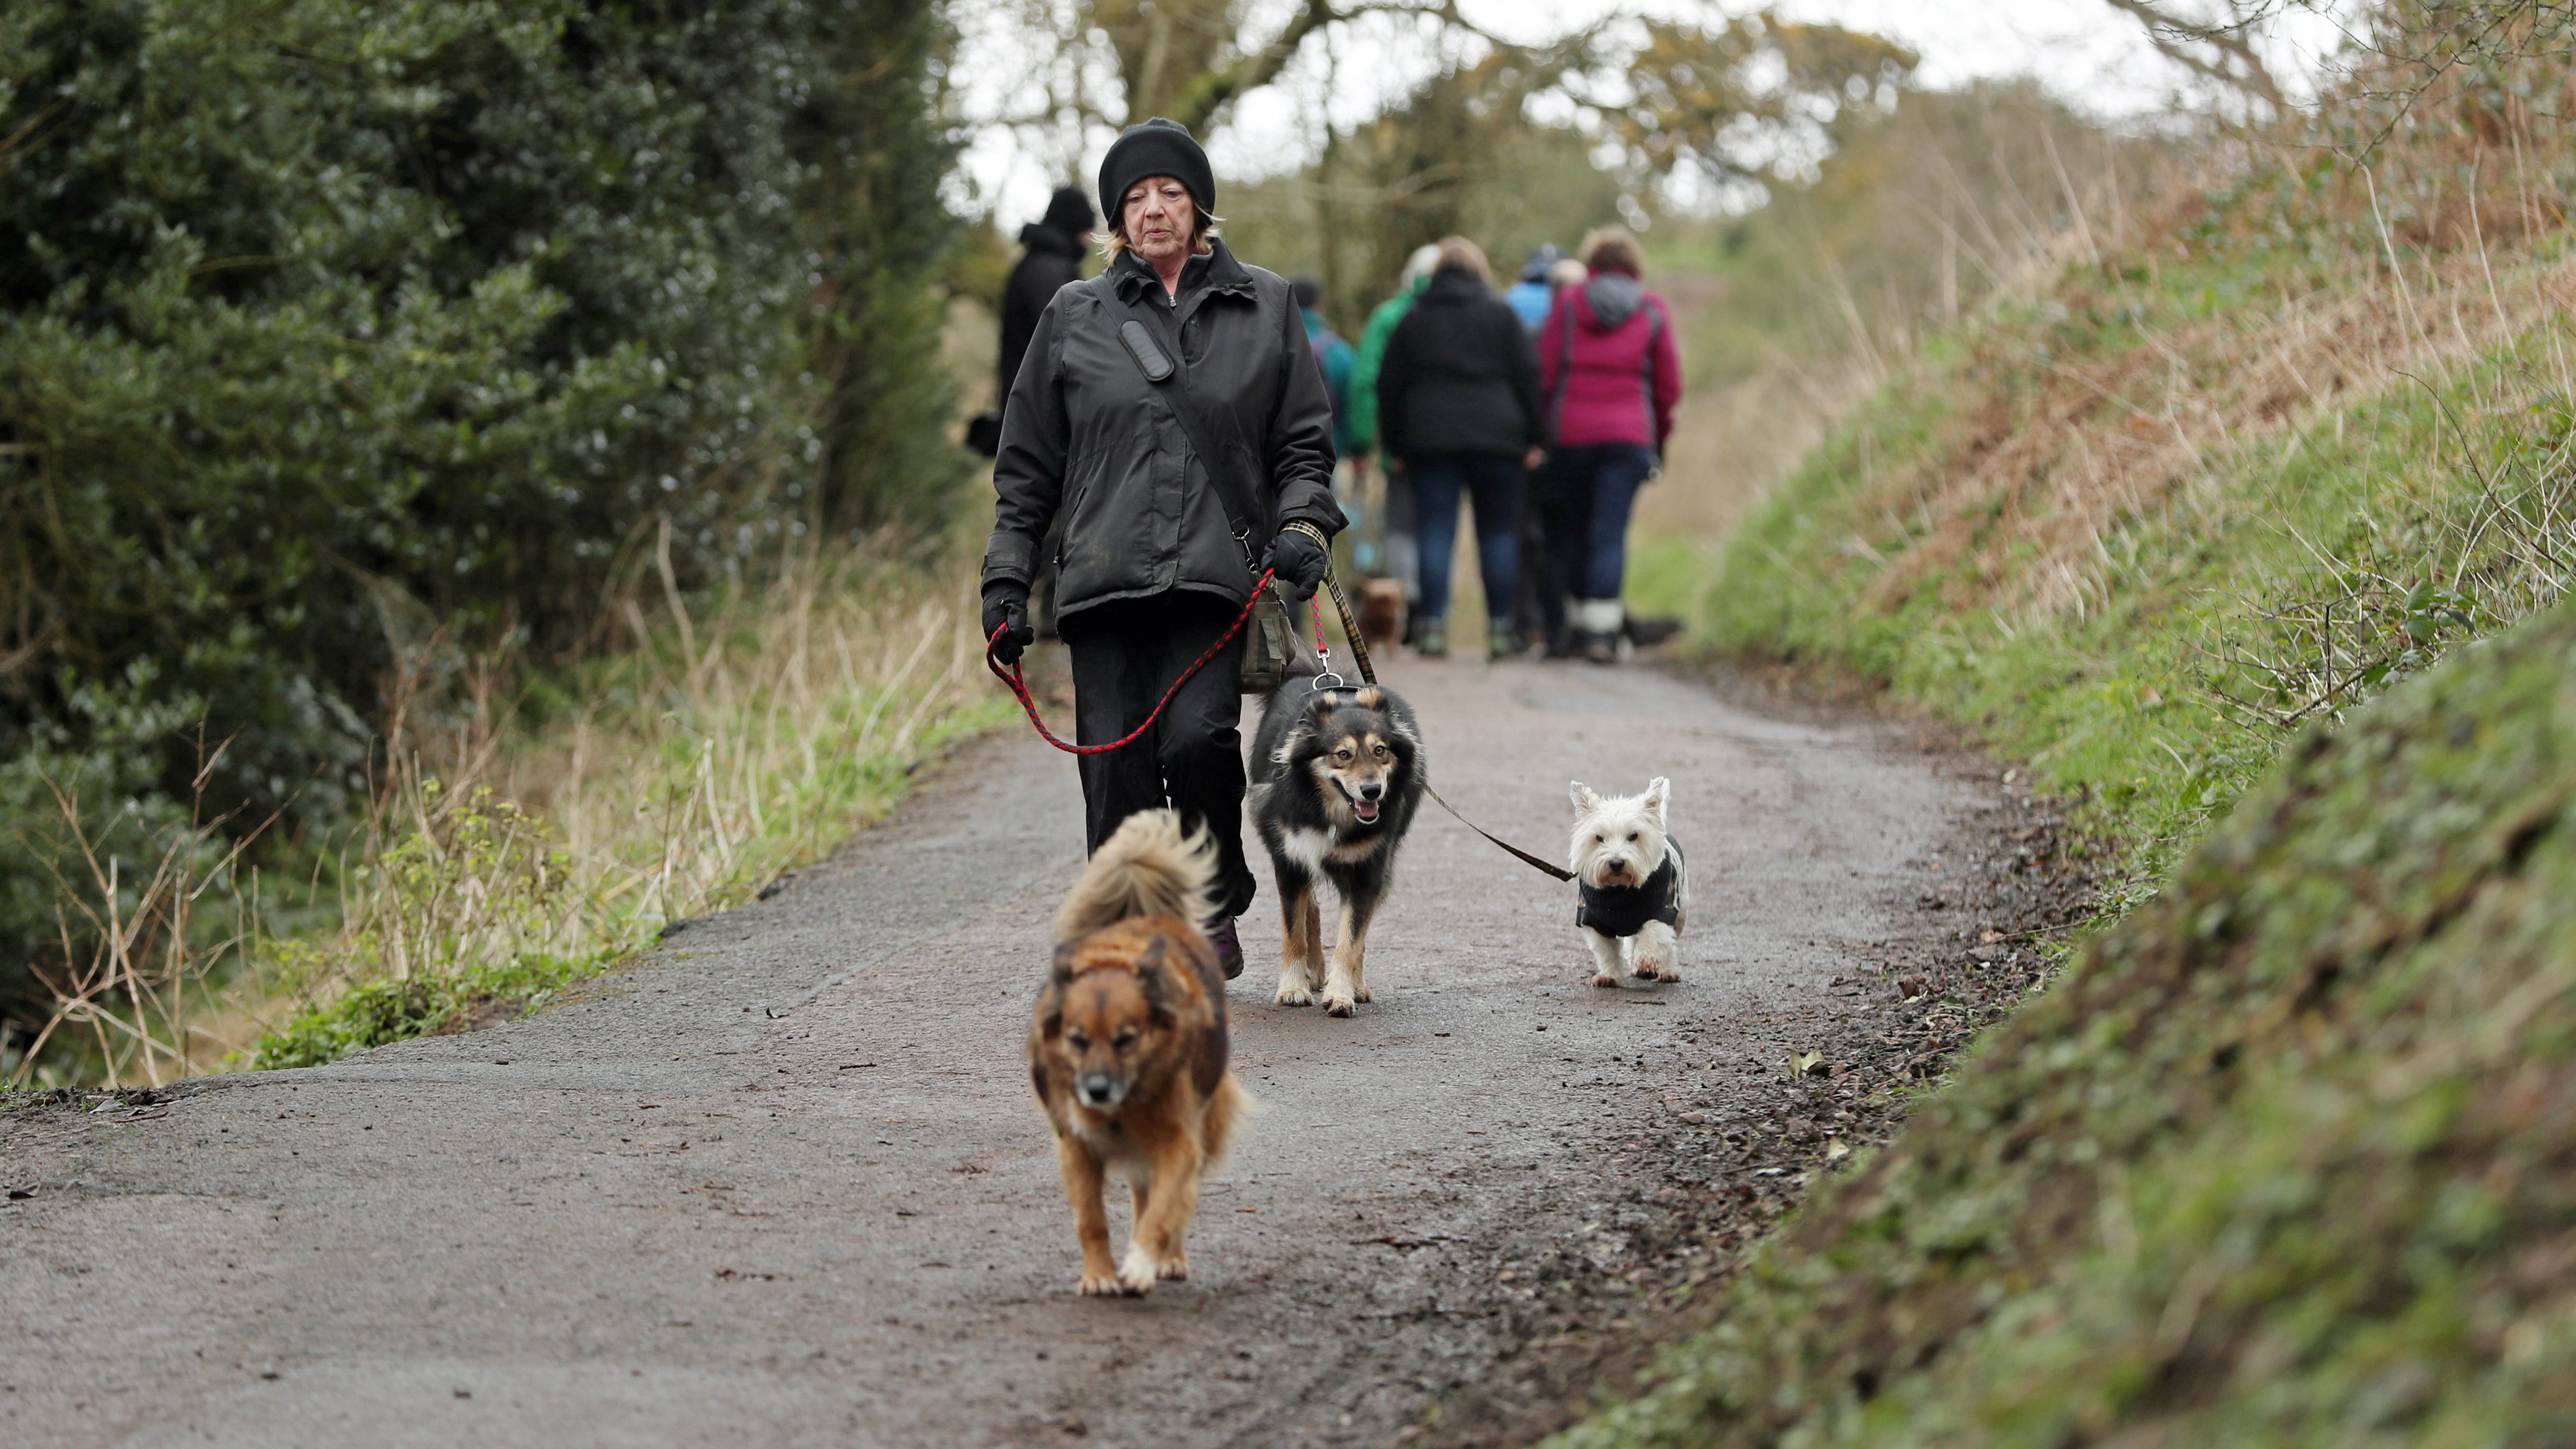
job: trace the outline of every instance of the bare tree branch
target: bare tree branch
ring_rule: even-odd
[[[1448,27],[1492,41],[1492,37],[1460,16],[1454,0],[1427,5],[1416,0],[1367,0],[1339,7],[1326,0],[1308,0],[1271,41],[1197,77],[1180,94],[1173,118],[1190,127],[1194,134],[1203,134],[1218,112],[1236,98],[1273,82],[1311,36],[1331,25],[1374,13],[1438,17]]]
[[[2156,50],[2191,71],[2255,97],[2277,110],[2286,108],[2282,90],[2246,36],[2254,17],[2240,13],[2238,21],[2227,24],[2206,24],[2180,17],[2153,0],[2105,0],[2106,4],[2139,20]]]

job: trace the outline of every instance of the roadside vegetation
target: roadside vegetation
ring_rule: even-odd
[[[1707,1311],[1710,1328],[1663,1360],[1659,1386],[1558,1439],[1567,1445],[2559,1443],[2576,1427],[2576,1259],[2565,1247],[2576,969],[2576,721],[2566,683],[2576,662],[2576,458],[2568,205],[2576,195],[2576,76],[2563,12],[2442,3],[2383,5],[2314,112],[2218,133],[2143,206],[2058,231],[2051,264],[1902,351],[1740,527],[1691,602],[1711,653],[1861,682],[1966,728],[2069,802],[2118,882],[2060,975],[1980,1040],[1891,1145],[1831,1173]]]
[[[730,0],[687,6],[224,0],[189,6],[32,0],[0,12],[0,1076],[43,1082],[151,1082],[221,1061],[307,1062],[456,1021],[479,1003],[524,1000],[629,951],[666,920],[726,903],[882,808],[910,759],[974,717],[959,686],[965,586],[949,536],[970,462],[946,434],[955,386],[938,362],[942,266],[961,227],[939,198],[957,148],[941,109],[946,34],[932,0]]]

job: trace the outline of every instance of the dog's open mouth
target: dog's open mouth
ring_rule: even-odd
[[[1361,823],[1374,823],[1379,817],[1381,806],[1378,800],[1354,800],[1353,805],[1354,814]]]

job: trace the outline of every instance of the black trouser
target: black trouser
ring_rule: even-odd
[[[1218,847],[1220,896],[1227,914],[1239,915],[1253,902],[1256,886],[1242,846],[1242,808],[1246,782],[1239,729],[1241,702],[1239,679],[1244,641],[1240,633],[1176,693],[1153,729],[1123,749],[1077,758],[1085,797],[1087,846],[1096,851],[1131,813],[1168,805],[1180,813],[1186,826],[1208,828]],[[1168,687],[1232,624],[1241,606],[1213,595],[1175,593],[1093,606],[1062,618],[1060,627],[1070,652],[1075,692],[1076,742],[1090,746],[1122,738],[1144,721]]]

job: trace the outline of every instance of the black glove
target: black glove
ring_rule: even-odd
[[[986,587],[983,596],[982,626],[992,656],[1005,666],[1016,664],[1036,635],[1027,621],[1028,588],[1024,585],[1006,581],[998,581]]]
[[[1329,553],[1304,529],[1290,528],[1283,530],[1271,544],[1263,560],[1264,569],[1273,570],[1295,600],[1301,602],[1311,599],[1329,571]]]

